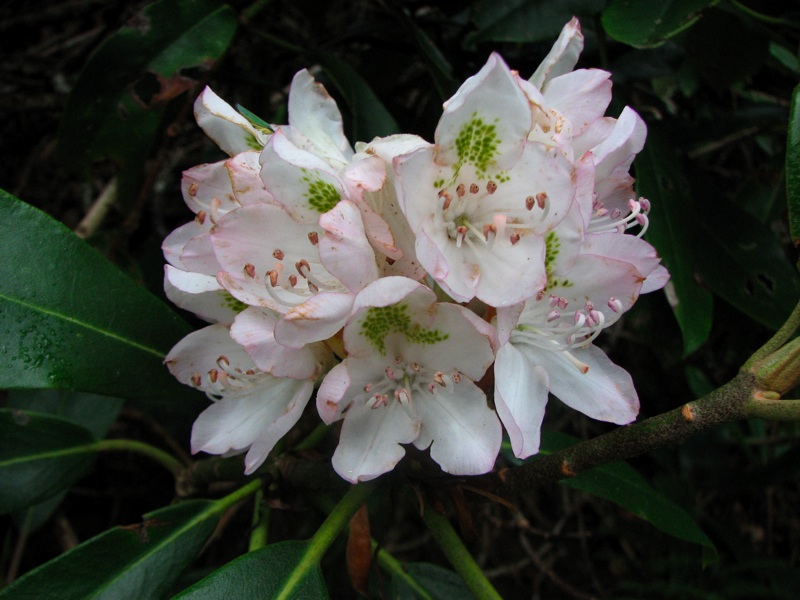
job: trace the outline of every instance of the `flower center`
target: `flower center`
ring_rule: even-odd
[[[267,374],[250,368],[243,370],[232,365],[229,358],[221,354],[216,361],[216,366],[205,373],[196,372],[191,375],[191,382],[194,386],[202,389],[208,398],[214,401],[220,400],[225,394],[252,389]]]
[[[631,199],[627,202],[630,212],[624,216],[619,208],[609,211],[603,203],[596,200],[593,203],[593,213],[587,231],[591,233],[599,233],[612,232],[623,233],[628,229],[638,226],[642,227],[636,236],[642,237],[650,224],[647,215],[650,209],[650,203],[646,198],[640,197],[638,201]]]
[[[614,297],[608,299],[607,305],[613,314],[609,318],[602,312],[597,310],[592,302],[588,300],[581,308],[570,307],[570,301],[562,296],[550,295],[545,302],[545,293],[541,292],[532,300],[528,301],[519,323],[511,335],[510,341],[517,345],[527,345],[550,351],[562,352],[571,363],[582,372],[587,372],[589,367],[574,357],[568,350],[588,346],[604,329],[618,320],[617,314],[622,310],[622,303]]]
[[[442,202],[440,215],[449,238],[459,248],[465,245],[474,251],[491,251],[498,240],[507,240],[512,246],[519,242],[521,236],[530,233],[533,227],[547,218],[550,210],[550,202],[546,192],[540,191],[516,201],[503,195],[492,198],[499,185],[490,179],[483,187],[476,182],[459,182],[454,189],[441,188],[437,195]]]
[[[392,363],[386,366],[383,377],[377,381],[367,384],[363,389],[363,400],[368,408],[375,409],[386,407],[392,402],[397,402],[413,419],[415,415],[413,401],[421,396],[426,398],[435,397],[439,388],[444,388],[449,390],[462,381],[462,375],[457,371],[448,374],[441,371],[437,371],[414,362],[406,362],[402,356],[397,356]]]

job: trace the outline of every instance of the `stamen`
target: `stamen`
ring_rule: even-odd
[[[548,312],[546,316],[546,320],[547,322],[551,322],[560,318],[561,314],[558,310],[554,308],[554,309]]]
[[[188,189],[188,193],[191,197],[195,197],[197,194],[199,188],[198,183],[194,182],[189,185]]]
[[[200,225],[204,224],[206,219],[207,214],[205,210],[201,210],[197,212],[196,216],[196,220]],[[197,184],[192,184],[195,185]]]
[[[463,226],[457,227],[456,232],[457,233],[456,244],[457,248],[460,248],[465,237],[467,233],[467,227]]]
[[[513,233],[510,237],[509,239],[512,246],[519,242],[521,236],[517,233]]]
[[[445,193],[444,197],[445,199],[442,208],[443,211],[447,210],[450,206],[452,201],[452,197],[449,193]]]
[[[283,260],[284,256],[285,256],[283,252],[279,249],[276,248],[273,252],[272,254],[275,259],[279,260]]]
[[[395,380],[395,373],[393,369],[391,367],[387,366],[385,369],[385,374],[387,378],[393,381]]]
[[[255,267],[254,265],[250,263],[246,263],[243,268],[244,273],[250,278],[255,278]]]
[[[202,382],[202,378],[200,373],[196,372],[191,375],[191,380],[192,384],[196,387],[200,386]]]
[[[298,280],[296,275],[292,274],[288,276],[290,287],[295,287],[297,283]]]
[[[487,184],[487,190],[490,195],[495,193],[497,189],[497,184],[493,181],[490,180]]]
[[[209,378],[211,382],[212,383],[216,383],[218,379],[219,373],[220,372],[216,369],[212,369],[208,371]]]
[[[617,298],[611,297],[608,301],[608,306],[613,312],[618,313],[622,310],[623,305]]]
[[[479,186],[476,184],[478,183],[472,183],[470,186],[469,191],[473,194],[477,194],[479,191]]]
[[[544,209],[546,203],[548,199],[548,196],[546,192],[540,192],[536,194],[536,202],[538,206],[540,209]]]
[[[270,286],[273,287],[277,286],[278,280],[278,273],[277,271],[273,269],[273,270],[267,272],[266,274],[269,278]]]
[[[532,196],[528,196],[525,201],[525,205],[527,210],[532,210],[535,203],[535,198]]]
[[[317,232],[313,231],[308,233],[308,238],[311,244],[316,246],[318,244],[319,240],[319,236]]]
[[[307,275],[303,273],[303,267],[309,271],[312,269],[306,259],[302,259],[294,264],[299,274],[305,278],[307,278]]]
[[[466,193],[466,189],[465,184],[461,183],[456,187],[456,192],[459,198],[463,197]]]

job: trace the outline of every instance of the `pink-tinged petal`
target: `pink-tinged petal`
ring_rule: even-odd
[[[587,234],[581,253],[592,254],[630,263],[646,278],[639,293],[645,293],[659,289],[664,286],[669,279],[669,273],[659,265],[660,260],[655,249],[648,243],[641,239],[631,235],[613,233]]]
[[[322,264],[354,294],[359,292],[368,284],[377,279],[379,275],[374,252],[365,234],[363,221],[358,207],[350,201],[341,201],[332,209],[319,217],[319,223],[326,233],[319,241],[319,253]]]
[[[546,105],[555,107],[570,123],[573,135],[578,135],[596,120],[602,118],[611,100],[611,91],[612,85],[609,72],[596,69],[581,69],[550,79],[545,86],[544,91]]]
[[[342,170],[341,177],[351,192],[351,195],[360,197],[363,191],[375,191],[381,189],[385,183],[386,177],[385,163],[380,157],[368,155],[358,155]],[[357,189],[362,191],[357,193]]]
[[[572,141],[575,158],[581,157],[588,151],[602,143],[612,132],[616,124],[617,119],[610,117],[605,117],[594,121],[579,135],[574,137]]]
[[[184,201],[193,212],[198,215],[198,223],[209,230],[219,216],[239,206],[232,189],[230,176],[226,166],[227,160],[215,163],[199,165],[182,172],[181,189]]]
[[[277,377],[286,377],[296,379],[306,379],[313,378],[317,370],[316,358],[311,348],[298,347],[298,349],[289,348],[277,342],[275,338],[275,328],[279,317],[266,309],[251,307],[238,314],[231,328],[231,337],[244,347],[258,368]]]
[[[249,121],[213,92],[207,86],[195,102],[194,107],[195,118],[208,137],[215,141],[220,148],[231,156],[250,150],[259,150],[263,147],[266,136],[252,125]]]
[[[474,381],[480,380],[495,358],[491,343],[493,328],[487,323],[476,316],[468,308],[448,303],[436,303],[433,309],[418,307],[416,312],[410,309],[408,313],[412,322],[419,323],[430,332],[437,332],[442,339],[434,343],[414,343],[410,340],[406,340],[406,344],[412,348],[415,361],[444,372],[457,371]],[[433,313],[433,319],[426,323],[422,320],[429,315],[425,313]]]
[[[313,391],[313,382],[265,376],[258,386],[243,392],[228,396],[208,407],[196,420],[192,429],[191,446],[193,454],[202,451],[213,454],[220,454],[244,450],[258,440],[258,445],[246,458],[246,473],[251,473],[262,463],[273,446],[298,420]]]
[[[348,408],[353,399],[346,395],[351,386],[351,379],[346,360],[334,366],[325,376],[317,393],[316,406],[320,417],[324,423],[330,424],[340,419]],[[354,385],[369,383],[370,374],[366,374]]]
[[[317,153],[323,157],[346,162],[353,153],[343,131],[342,116],[336,104],[322,84],[316,82],[307,70],[303,69],[294,76],[290,89],[288,105],[289,123],[311,141]]]
[[[297,146],[288,139],[280,127],[271,137],[260,158],[262,167],[261,177],[270,193],[297,221],[308,223],[316,223],[320,215],[333,208],[346,194],[335,170],[328,163],[318,156]]]
[[[240,153],[224,162],[229,175],[232,191],[237,202],[243,206],[265,202],[272,203],[277,202],[266,188],[260,176],[261,166],[259,161],[260,153],[254,151]]]
[[[579,56],[583,49],[584,40],[578,19],[573,17],[562,29],[558,38],[550,51],[536,70],[529,80],[536,88],[541,89],[551,79],[572,71],[578,60]]]
[[[437,389],[434,397],[423,393],[417,395],[411,400],[422,421],[422,426],[414,445],[421,450],[430,447],[431,456],[445,472],[457,475],[474,475],[486,473],[492,469],[502,442],[502,429],[497,416],[487,405],[484,392],[468,379],[464,379],[450,387]]]
[[[320,292],[299,305],[289,310],[277,323],[275,330],[275,336],[279,344],[292,348],[300,348],[313,342],[323,341],[335,335],[344,325],[351,313],[355,296],[348,293],[326,292]]]
[[[219,360],[221,356],[225,357],[229,365],[234,365],[243,371],[257,368],[246,351],[230,337],[229,329],[225,326],[220,324],[215,324],[193,332],[182,339],[171,349],[164,361],[172,374],[182,383],[203,389],[208,392],[217,391],[209,383],[208,375],[211,370],[220,369]]]
[[[591,150],[596,168],[596,177],[598,181],[610,176],[613,171],[622,165],[629,165],[635,155],[643,148],[647,132],[645,123],[634,110],[625,106],[610,135],[598,145]]]
[[[547,370],[550,378],[550,391],[564,403],[594,419],[620,424],[626,424],[635,420],[639,410],[639,401],[631,377],[625,370],[611,362],[602,350],[592,345],[585,348],[570,350],[573,357],[589,368],[585,372],[577,368],[563,353],[542,351],[536,353],[536,362]]]
[[[403,251],[398,248],[396,243],[394,234],[387,221],[370,206],[365,199],[361,199],[357,204],[364,226],[365,233],[372,247],[383,256],[395,261],[400,260],[403,256]]]
[[[181,263],[180,256],[186,243],[197,235],[203,233],[204,229],[196,221],[192,221],[181,226],[170,233],[164,240],[162,244],[162,251],[167,262],[174,266],[185,270],[187,267]]]
[[[594,310],[603,314],[606,321],[613,322],[633,305],[638,298],[644,277],[631,262],[590,254],[581,254],[576,259],[570,271],[560,277],[555,276],[546,293],[565,298],[569,301],[569,307],[562,310],[562,319],[571,324],[575,310],[583,311],[587,302],[592,302]],[[619,302],[614,310],[609,304],[612,298]],[[520,321],[525,321],[524,313]]]
[[[495,405],[499,416],[508,433],[515,456],[525,458],[537,453],[540,445],[540,431],[548,398],[549,380],[547,371],[540,365],[536,364],[534,349],[526,345],[517,347],[512,344],[505,344],[498,352],[495,364]]]
[[[526,300],[534,295],[547,284],[547,276],[545,265],[545,257],[546,243],[544,237],[537,235],[527,235],[513,245],[504,240],[498,241],[492,251],[476,256],[475,261],[479,265],[480,275],[474,288],[476,297],[490,306],[499,307],[512,305]]]
[[[518,82],[518,78],[503,61],[498,54],[493,53],[483,68],[474,76],[467,79],[454,96],[445,103],[445,109],[435,132],[437,148],[436,162],[443,165],[452,165],[455,171],[462,165],[471,164],[479,174],[486,176],[506,169],[518,159],[531,127],[531,113],[528,101]]]
[[[393,163],[397,186],[397,198],[399,206],[407,219],[411,231],[415,233],[419,231],[423,223],[437,211],[436,203],[443,201],[437,196],[439,189],[433,184],[444,179],[445,170],[435,163],[435,146],[424,146],[406,155],[397,157]]]
[[[181,252],[180,257],[181,264],[188,270],[207,275],[213,276],[220,271],[220,265],[216,257],[211,241],[210,232],[205,231],[189,240],[184,246]]]
[[[309,271],[320,289],[340,289],[344,287],[319,263],[319,254],[316,243],[321,236],[319,226],[295,222],[280,206],[263,203],[240,208],[225,215],[211,233],[211,238],[217,258],[224,271],[218,274],[218,281],[237,298],[250,305],[267,307],[282,313],[306,300],[311,294],[308,278]]]
[[[510,338],[511,334],[519,321],[520,316],[525,308],[525,302],[510,306],[497,308],[497,318],[495,324],[497,332],[499,346],[501,347],[507,343]]]
[[[640,294],[647,293],[661,289],[666,286],[670,279],[670,274],[666,268],[662,266],[659,266],[648,275],[640,290]]]
[[[184,271],[166,264],[164,286],[166,297],[180,308],[190,311],[206,321],[227,324],[232,323],[241,306],[230,294],[221,287],[215,278],[207,275]]]
[[[314,387],[312,381],[303,381],[301,385],[285,386],[289,389],[281,390],[285,395],[279,399],[285,402],[287,397],[291,398],[282,413],[274,418],[259,434],[253,442],[245,457],[245,474],[249,475],[255,472],[263,463],[276,444],[299,420],[313,392]],[[289,396],[293,391],[294,395]]]

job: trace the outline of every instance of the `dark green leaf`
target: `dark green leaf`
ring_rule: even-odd
[[[0,514],[16,511],[43,500],[69,487],[82,476],[91,464],[92,456],[91,444],[95,441],[93,435],[87,429],[56,417],[15,409],[0,409]]]
[[[174,598],[196,600],[216,600],[222,598],[257,598],[265,600],[276,596],[283,588],[287,575],[293,572],[307,552],[308,543],[299,541],[286,541],[270,545],[249,553],[234,560],[179,594]],[[291,598],[295,600],[316,600],[327,598],[328,594],[319,564],[316,564],[305,572],[302,580],[293,591]]]
[[[165,354],[190,328],[163,303],[135,283],[63,226],[43,213],[0,190],[0,209],[5,217],[0,222],[0,326],[0,388],[51,388],[83,391],[121,397],[152,397],[171,399],[196,395],[174,380],[162,363]]]
[[[353,141],[369,141],[378,136],[386,136],[399,132],[399,127],[394,119],[364,79],[346,63],[330,53],[315,52],[312,57],[318,61],[341,94],[353,117]]]
[[[472,17],[478,31],[469,38],[470,42],[494,41],[507,42],[533,42],[544,41],[553,42],[565,24],[574,16],[586,18],[598,13],[605,6],[605,0],[508,0],[500,3],[495,0],[479,0],[474,6]]]
[[[800,246],[800,84],[794,90],[792,100],[791,110],[787,135],[786,166],[786,185],[791,238],[796,246]]]
[[[216,503],[202,500],[194,500],[148,513],[141,523],[125,527],[117,527],[91,539],[32,571],[0,592],[0,597],[16,600],[83,600],[87,598],[106,598],[110,600],[137,600],[160,597],[199,551],[213,531],[218,521],[219,511]]]
[[[56,416],[88,429],[96,439],[102,439],[116,418],[124,402],[120,399],[90,394],[52,390],[12,390],[8,395],[7,404],[8,408],[38,412]],[[66,494],[65,490],[21,512],[15,513],[13,517],[18,527],[29,532],[36,530],[47,521]],[[90,470],[92,461],[88,461],[82,469],[73,469],[76,480]]]
[[[196,86],[198,82],[191,76],[193,70],[205,71],[222,56],[233,37],[237,24],[235,15],[231,8],[210,0],[160,0],[147,7],[101,45],[89,59],[69,97],[59,133],[59,147],[63,160],[74,169],[86,169],[94,159],[110,157],[124,166],[123,179],[128,180],[141,176],[141,165],[150,150],[165,113],[165,107],[171,99]],[[129,186],[120,186],[122,194]]]
[[[703,549],[706,562],[713,562],[717,560],[717,552],[712,542],[685,510],[657,491],[635,470],[623,461],[616,461],[578,474],[574,477],[561,480],[564,485],[611,501],[652,524],[663,532],[679,539],[700,545]],[[547,454],[571,446],[579,440],[565,434],[543,431],[541,454]]]
[[[772,230],[738,207],[722,198],[716,198],[713,203],[700,203],[697,209],[697,220],[704,240],[702,261],[698,262],[697,269],[703,283],[719,296],[753,319],[775,330],[781,326],[794,307],[800,294],[800,278],[787,259],[780,241]]]
[[[645,148],[639,155],[635,163],[638,193],[650,199],[652,207],[647,238],[658,251],[671,275],[671,280],[666,289],[668,298],[678,321],[684,339],[684,353],[688,355],[705,342],[710,332],[712,316],[712,295],[697,283],[695,261],[703,258],[703,236],[695,217],[691,194],[680,160],[657,128],[651,126]]]
[[[700,12],[705,8],[716,3],[717,0],[663,0],[656,2],[649,0],[612,0],[601,16],[603,27],[612,38],[635,47],[652,47],[660,44],[694,24],[700,17]]]
[[[407,575],[416,581],[425,591],[432,600],[448,600],[456,598],[463,600],[474,598],[474,596],[457,574],[447,569],[434,564],[424,563],[407,563],[406,568]],[[416,600],[423,597],[418,594],[397,576],[394,581],[398,596],[398,600]]]

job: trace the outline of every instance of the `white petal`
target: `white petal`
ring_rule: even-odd
[[[538,452],[540,441],[540,431],[548,398],[549,378],[546,370],[535,362],[536,350],[527,345],[517,347],[511,344],[505,344],[498,352],[495,364],[495,394],[494,399],[497,412],[508,433],[515,456],[525,458]]]
[[[492,469],[502,441],[502,429],[497,416],[487,405],[485,394],[470,380],[465,379],[449,388],[438,388],[433,397],[423,392],[414,396],[411,401],[422,420],[422,427],[413,445],[423,450],[429,446],[432,458],[448,473],[459,475],[475,475],[485,473]]]
[[[349,293],[321,292],[316,294],[301,304],[290,309],[277,323],[275,330],[275,337],[279,344],[292,348],[300,348],[306,344],[319,341],[323,341],[335,335],[344,325],[351,313],[355,296]]]
[[[534,86],[540,89],[546,84],[548,80],[571,71],[577,63],[579,56],[583,49],[583,37],[578,19],[574,17],[563,28],[553,47],[529,80]]]
[[[391,470],[405,454],[405,450],[400,444],[410,443],[418,436],[420,424],[419,420],[411,418],[399,403],[391,401],[387,406],[374,409],[367,408],[363,402],[352,404],[345,417],[340,436],[340,440],[332,458],[332,464],[337,473],[352,483],[370,480]]]
[[[358,207],[350,201],[341,201],[331,210],[320,217],[319,224],[327,232],[319,241],[319,253],[322,264],[354,294],[362,290],[365,286],[378,278],[378,271],[374,252],[365,234],[363,221]]]
[[[223,288],[219,284],[215,278],[204,274],[188,272],[166,265],[164,287],[167,298],[179,307],[194,313],[206,321],[227,324],[232,323],[237,313],[241,309],[240,304]]]
[[[583,348],[570,351],[575,358],[589,367],[585,374],[578,369],[561,352],[545,352],[537,353],[536,361],[546,369],[550,378],[550,391],[563,402],[573,408],[595,419],[620,424],[627,424],[634,420],[639,410],[639,401],[631,377],[625,370],[611,362],[604,352],[593,345]]]
[[[294,76],[290,89],[288,107],[290,125],[298,130],[313,143],[315,149],[321,156],[341,161],[347,161],[353,152],[344,134],[341,114],[336,104],[322,84],[316,82],[307,70],[303,69]]]
[[[213,92],[210,88],[206,87],[194,104],[195,117],[199,125],[211,139],[215,141],[222,150],[232,156],[248,150],[259,150],[263,147],[264,137],[249,121]]]
[[[312,350],[301,345],[298,349],[289,348],[278,343],[275,339],[274,330],[278,320],[276,315],[266,309],[255,307],[251,307],[238,314],[231,330],[231,337],[244,347],[259,369],[272,374],[277,377],[287,377],[297,379],[304,379],[313,378],[317,368],[316,359]]]

